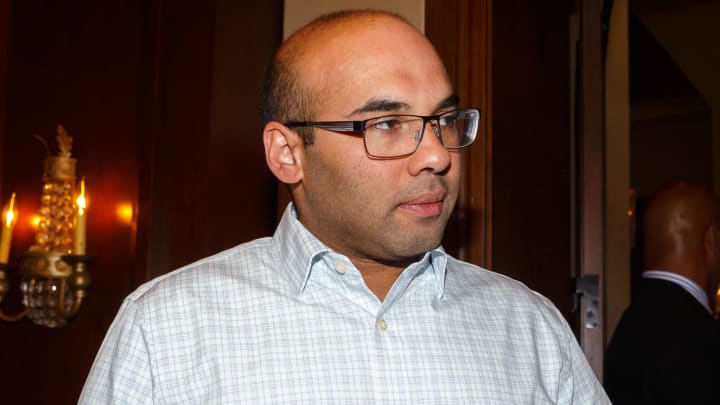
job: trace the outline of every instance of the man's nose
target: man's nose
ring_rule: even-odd
[[[435,173],[444,171],[450,166],[450,153],[444,146],[442,142],[440,129],[437,125],[433,125],[432,120],[425,123],[422,132],[417,135],[421,137],[420,142],[414,154],[410,156],[411,161],[409,167],[411,174],[416,175],[425,170],[430,170]],[[428,132],[428,124],[431,128]]]

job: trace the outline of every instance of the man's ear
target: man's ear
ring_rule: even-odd
[[[283,125],[277,122],[271,121],[265,125],[263,132],[263,138],[267,165],[273,174],[282,182],[288,184],[294,184],[300,182],[303,177],[302,156],[303,158],[303,142],[300,136]]]

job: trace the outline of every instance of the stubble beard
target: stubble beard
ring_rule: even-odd
[[[377,235],[366,254],[372,259],[382,263],[407,265],[419,259],[426,253],[440,246],[443,238],[446,226],[455,204],[455,201],[443,207],[443,211],[438,217],[426,218],[411,218],[412,223],[408,224],[403,221],[397,219],[403,216],[397,207],[392,211],[387,219],[376,223],[376,229],[367,233]],[[371,251],[378,252],[373,255]]]

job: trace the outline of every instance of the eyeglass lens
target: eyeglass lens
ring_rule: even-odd
[[[373,156],[380,157],[393,157],[411,154],[416,150],[423,136],[426,124],[422,117],[407,115],[397,115],[395,116],[387,116],[368,121],[365,126],[365,145],[368,153]],[[477,110],[457,110],[439,116],[437,120],[427,120],[432,127],[432,131],[441,141],[444,146],[449,149],[457,149],[467,146],[472,143],[476,135],[479,116]]]

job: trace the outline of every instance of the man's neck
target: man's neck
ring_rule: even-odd
[[[383,262],[367,259],[359,259],[355,257],[349,257],[350,259],[360,272],[367,286],[378,298],[382,303],[389,291],[404,269],[412,263],[412,259],[405,262]]]
[[[369,270],[361,271],[362,276],[367,286],[378,298],[381,302],[384,301],[389,291],[402,272],[403,268],[388,267],[381,269]]]

